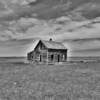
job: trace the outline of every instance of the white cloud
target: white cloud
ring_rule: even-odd
[[[30,38],[41,38],[47,40],[49,40],[49,38],[53,38],[53,40],[60,41],[62,41],[69,49],[71,51],[83,50],[98,49],[100,48],[100,41],[96,40],[98,38],[100,37],[100,27],[99,18],[95,20],[91,20],[83,21],[79,22],[70,20],[71,21],[67,21],[64,25],[56,23],[54,20],[48,21],[43,20],[39,20],[35,18],[21,18],[20,20],[16,21],[14,21],[10,22],[8,28],[12,29],[11,30],[7,30],[3,31],[4,33],[1,32],[0,35],[0,39],[3,40],[11,39],[15,38],[19,39]],[[86,39],[87,37],[87,40],[90,38],[95,38],[95,39],[95,40],[87,41],[76,41],[67,42],[68,39],[73,39],[71,40],[78,39]],[[21,29],[23,28],[27,29],[26,32],[19,31],[19,29]],[[59,20],[62,21],[64,21],[68,18],[63,18],[63,17]],[[89,28],[85,26],[87,25],[91,25],[92,27],[93,28]],[[61,28],[61,30],[55,31],[57,28]],[[14,34],[13,32],[12,34],[12,30],[16,33]],[[95,21],[95,23],[92,22]],[[71,30],[73,31],[68,31]],[[3,33],[3,37],[2,35]]]

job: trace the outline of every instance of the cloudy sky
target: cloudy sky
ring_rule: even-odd
[[[52,37],[54,41],[59,41],[63,43],[69,50],[69,56],[100,56],[100,0],[0,0],[0,56],[26,56],[27,52],[31,50],[34,43],[38,39],[50,40],[48,39]]]

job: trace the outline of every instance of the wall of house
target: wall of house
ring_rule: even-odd
[[[59,62],[66,62],[67,60],[67,51],[65,50],[60,51],[62,50],[40,50],[36,49],[33,53],[32,51],[28,56],[30,56],[28,58],[30,59],[27,59],[31,61],[35,62],[33,61],[37,62],[41,62],[46,63],[48,60],[48,63]]]
[[[33,51],[27,54],[27,60],[29,61],[33,61],[35,56],[34,57],[34,52]]]
[[[47,62],[47,50],[45,46],[40,42],[37,46],[34,51],[34,54],[31,54],[35,57],[33,57],[33,61],[38,62]]]
[[[67,50],[54,50],[50,49],[48,52],[48,61],[51,62],[65,62],[67,59]]]
[[[28,60],[35,62],[41,62],[46,63],[46,62],[50,63],[55,62],[65,62],[67,59],[67,50],[58,50],[50,49],[48,50],[41,42],[36,46],[35,50],[29,53],[28,54]]]

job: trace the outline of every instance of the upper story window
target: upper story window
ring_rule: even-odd
[[[46,48],[44,47],[46,46],[42,45],[40,47],[42,50]]]
[[[41,50],[40,44],[38,47],[38,50]]]
[[[44,50],[45,48],[45,46],[41,44],[39,45],[38,46],[38,50]]]

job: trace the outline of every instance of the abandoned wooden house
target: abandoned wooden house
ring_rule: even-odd
[[[62,62],[66,62],[67,60],[67,49],[62,43],[53,41],[52,40],[51,38],[49,41],[41,40],[39,40],[34,49],[34,50],[28,53],[27,56],[28,61],[32,62],[45,63],[51,63]]]

